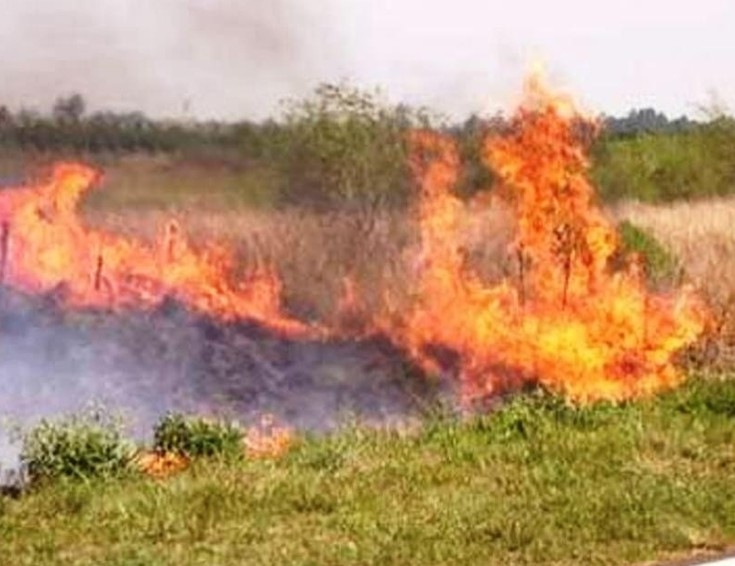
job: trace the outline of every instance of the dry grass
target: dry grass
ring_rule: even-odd
[[[617,217],[628,220],[650,232],[661,242],[670,249],[681,262],[688,280],[703,293],[713,306],[730,309],[735,305],[735,197],[693,202],[683,202],[666,205],[645,205],[638,203],[627,203],[617,207],[615,213]]]
[[[282,281],[284,297],[287,307],[300,318],[332,322],[337,313],[339,300],[345,290],[345,278],[350,278],[355,284],[366,307],[378,305],[380,289],[399,289],[398,283],[407,279],[408,251],[415,243],[415,231],[400,215],[388,212],[375,216],[353,213],[316,214],[297,210],[265,211],[241,209],[236,211],[204,212],[185,210],[174,214],[156,211],[95,212],[87,215],[91,225],[152,241],[163,224],[172,217],[179,221],[195,245],[204,246],[209,242],[223,243],[235,252],[238,268],[245,271],[264,263],[274,266]]]
[[[179,220],[195,243],[201,245],[212,241],[223,242],[235,249],[240,264],[246,269],[264,261],[273,264],[281,275],[288,304],[305,316],[323,319],[332,316],[346,276],[354,280],[369,307],[380,301],[385,290],[397,297],[409,286],[418,250],[417,224],[407,211],[312,213],[300,209],[276,210],[250,209],[200,211],[187,207],[176,211],[119,209],[115,212],[94,210],[87,211],[87,219],[93,225],[120,233],[152,240],[162,225],[172,217]],[[735,314],[735,198],[688,203],[680,203],[656,206],[630,202],[616,206],[610,213],[617,220],[627,220],[650,232],[678,258],[684,270],[686,280],[696,286],[721,320]],[[470,204],[462,241],[471,264],[489,281],[513,275],[515,264],[507,249],[512,222],[498,207],[473,208]]]
[[[626,219],[650,232],[678,258],[683,268],[686,281],[692,284],[706,301],[713,314],[714,325],[712,337],[717,351],[711,354],[721,364],[730,367],[735,366],[735,198],[729,197],[692,202],[681,202],[664,205],[647,205],[631,202],[618,205],[613,212],[618,219]]]
[[[275,210],[240,209],[233,211],[198,211],[187,208],[173,213],[168,211],[120,209],[115,212],[88,210],[86,216],[90,225],[152,241],[163,224],[172,217],[178,220],[196,246],[210,242],[223,243],[235,251],[239,268],[246,271],[264,262],[275,267],[284,285],[284,298],[289,309],[302,318],[331,322],[338,315],[340,298],[345,295],[345,280],[349,279],[358,291],[361,307],[376,313],[385,303],[386,293],[396,307],[409,299],[419,248],[417,225],[412,214],[399,210],[365,211],[336,211],[329,213],[307,212],[301,209]],[[469,261],[487,279],[498,279],[512,272],[512,261],[506,254],[509,230],[508,218],[497,209],[469,210],[466,232],[460,236]]]
[[[85,203],[85,215],[92,224],[121,233],[152,239],[168,218],[177,217],[196,245],[214,240],[228,244],[236,253],[238,267],[245,270],[265,261],[275,266],[282,280],[286,306],[300,318],[334,323],[340,299],[345,293],[344,278],[351,278],[366,309],[375,312],[385,301],[386,292],[397,307],[410,296],[418,249],[417,225],[412,215],[402,211],[337,211],[317,214],[294,208],[279,211],[266,205],[278,182],[267,171],[214,169],[192,164],[184,167],[168,159],[130,158],[109,164],[104,189],[93,193]],[[618,220],[628,220],[651,233],[680,259],[686,280],[694,284],[711,307],[719,324],[718,335],[735,345],[735,198],[728,198],[653,206],[630,202],[617,205],[609,212]],[[467,253],[468,262],[489,280],[515,276],[516,265],[508,250],[511,221],[497,207],[468,205],[467,226],[461,242]],[[6,165],[0,171],[11,172]],[[265,206],[252,206],[261,201]]]

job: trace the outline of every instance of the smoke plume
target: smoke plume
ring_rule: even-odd
[[[57,96],[77,91],[85,96],[93,109],[142,110],[154,116],[241,117],[261,117],[271,112],[278,100],[327,77],[326,60],[332,70],[337,67],[330,37],[327,5],[284,0],[245,2],[234,0],[161,0],[156,2],[101,0],[44,0],[32,3],[6,3],[0,9],[0,50],[15,54],[0,61],[1,76],[0,103],[15,108],[23,107],[48,108]]]

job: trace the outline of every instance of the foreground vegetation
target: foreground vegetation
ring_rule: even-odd
[[[356,427],[326,437],[301,439],[285,456],[275,460],[203,458],[181,475],[161,481],[131,474],[94,480],[42,482],[18,500],[0,499],[0,536],[4,556],[13,556],[13,564],[630,564],[682,554],[721,550],[735,540],[735,380],[702,376],[659,398],[625,405],[574,409],[542,394],[530,394],[514,400],[492,414],[463,421],[437,416],[406,430],[382,431]]]

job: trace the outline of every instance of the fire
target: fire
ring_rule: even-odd
[[[150,451],[139,454],[133,461],[134,466],[141,472],[155,479],[165,479],[177,474],[187,469],[190,465],[190,461],[187,457],[175,453]]]
[[[257,425],[253,426],[248,429],[244,440],[245,452],[247,457],[254,459],[262,459],[277,458],[285,454],[291,448],[295,441],[294,435],[290,428],[277,425],[272,415],[263,415]]]
[[[486,140],[485,161],[499,176],[505,201],[515,215],[517,226],[513,251],[518,263],[518,277],[487,285],[466,263],[458,241],[465,205],[450,193],[458,178],[459,160],[453,140],[431,131],[414,132],[410,139],[414,152],[412,165],[421,190],[419,209],[422,250],[415,304],[405,312],[400,312],[382,326],[430,372],[441,368],[445,352],[452,352],[464,399],[468,401],[534,381],[581,404],[598,400],[618,401],[645,395],[677,384],[683,379],[671,360],[677,351],[695,341],[705,327],[705,312],[688,287],[668,295],[653,295],[646,288],[635,260],[625,269],[614,272],[609,265],[619,245],[614,227],[594,202],[594,188],[587,177],[588,163],[579,134],[580,126],[596,126],[574,109],[571,99],[548,91],[536,74],[527,81],[524,100],[512,118],[508,133]]]
[[[220,246],[210,245],[201,253],[191,248],[178,224],[171,222],[163,229],[156,246],[148,246],[140,241],[88,228],[79,219],[77,207],[82,196],[100,180],[99,172],[86,166],[72,163],[62,163],[55,166],[49,180],[43,184],[6,190],[0,193],[0,282],[32,294],[55,292],[64,303],[72,307],[98,307],[116,309],[129,307],[144,308],[157,306],[167,297],[175,298],[195,310],[224,320],[253,319],[286,332],[301,332],[307,330],[304,325],[281,314],[279,279],[270,269],[261,266],[244,282],[232,283],[233,258],[228,250]]]
[[[577,402],[630,400],[678,384],[683,377],[672,361],[677,351],[694,342],[704,329],[707,315],[690,288],[666,294],[650,293],[633,258],[623,270],[610,267],[619,246],[615,228],[596,203],[581,131],[596,129],[596,124],[578,111],[570,97],[548,91],[537,74],[527,81],[524,98],[505,133],[487,140],[484,158],[500,179],[499,193],[516,219],[516,237],[512,246],[519,273],[495,284],[487,283],[467,263],[459,235],[467,214],[464,203],[452,193],[461,165],[453,140],[432,131],[416,131],[409,136],[414,152],[411,164],[420,187],[419,221],[422,246],[417,263],[413,304],[379,319],[376,326],[399,344],[429,372],[450,368],[458,374],[463,399],[470,400],[536,382]],[[90,228],[81,223],[76,209],[82,196],[99,181],[100,175],[88,166],[68,163],[57,165],[47,183],[0,192],[0,282],[28,293],[53,293],[71,307],[150,308],[171,296],[195,311],[224,320],[251,319],[285,332],[318,336],[365,335],[362,321],[364,310],[352,280],[345,279],[345,296],[339,306],[340,321],[327,333],[281,314],[280,281],[272,270],[261,266],[245,281],[233,282],[233,253],[213,244],[198,252],[190,245],[178,223],[168,223],[155,245]],[[291,444],[290,432],[266,424],[247,435],[247,451],[254,456],[281,454]]]
[[[251,459],[276,459],[286,454],[295,443],[296,437],[290,428],[276,424],[275,418],[269,414],[265,414],[260,419],[258,423],[248,428],[242,439],[244,456]],[[178,474],[189,468],[192,460],[189,456],[175,452],[149,450],[140,452],[133,460],[133,466],[142,473],[156,479],[162,480]]]

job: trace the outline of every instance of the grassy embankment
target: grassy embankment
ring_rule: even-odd
[[[657,399],[620,406],[573,409],[540,395],[517,399],[494,414],[461,422],[433,418],[414,430],[374,431],[356,428],[325,438],[304,440],[279,461],[201,461],[184,474],[163,482],[135,476],[86,482],[57,482],[39,487],[19,500],[0,500],[0,536],[3,558],[13,564],[491,564],[634,564],[686,554],[717,552],[735,540],[735,381],[702,378]]]

